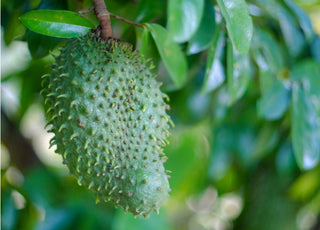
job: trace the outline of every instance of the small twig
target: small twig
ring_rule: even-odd
[[[78,11],[78,14],[81,14],[79,15],[83,14],[87,14],[93,10],[94,10],[94,6],[91,7],[87,9]]]
[[[107,39],[110,37],[112,37],[112,29],[110,19],[110,14],[107,10],[104,0],[93,0],[95,13],[98,20],[99,20],[101,28],[101,35],[100,35],[102,39]]]
[[[138,23],[131,21],[119,16],[109,12],[110,16],[118,20],[122,21],[126,23],[140,27],[143,27],[143,24]]]

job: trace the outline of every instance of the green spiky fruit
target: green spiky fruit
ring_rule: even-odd
[[[75,175],[79,184],[87,187],[93,191],[99,200],[111,201],[136,215],[148,216],[153,210],[157,211],[164,200],[168,197],[169,187],[167,176],[163,164],[165,158],[162,148],[166,143],[170,119],[166,113],[167,104],[163,101],[165,96],[159,89],[160,83],[155,80],[143,58],[128,44],[117,40],[111,39],[105,41],[100,39],[97,34],[90,33],[82,37],[68,40],[57,59],[52,72],[44,77],[42,94],[44,98],[47,119],[52,131],[55,135],[50,144],[57,146],[56,152],[62,155],[63,161],[68,167],[71,173]]]

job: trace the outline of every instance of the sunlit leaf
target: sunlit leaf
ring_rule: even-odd
[[[204,11],[200,25],[198,29],[194,35],[191,39],[188,44],[187,50],[189,54],[193,54],[198,53],[202,51],[210,46],[210,44],[214,37],[215,31],[215,12],[212,3],[208,0],[205,1],[205,6]]]
[[[95,26],[89,20],[83,17],[74,12],[69,11],[57,10],[37,10],[33,11],[30,11],[20,17],[20,19],[26,27],[33,31],[44,35],[63,38],[68,38],[80,36],[86,33],[91,30]]]
[[[175,41],[180,43],[188,41],[193,35],[196,31],[200,23],[203,12],[204,0],[169,0],[168,5],[168,23],[167,27],[169,32],[173,39]]]
[[[294,182],[290,187],[289,192],[290,196],[294,199],[300,201],[304,201],[308,200],[313,197],[314,194],[319,191],[320,182],[319,178],[320,170],[316,168],[316,169],[306,172],[300,175]]]
[[[161,57],[173,81],[177,87],[181,87],[185,81],[187,73],[187,62],[185,57],[179,46],[173,41],[166,30],[161,26],[157,24],[147,24],[147,27],[151,34],[155,42]]]
[[[298,164],[301,169],[308,169],[312,168],[319,162],[320,154],[320,149],[319,124],[317,121],[317,114],[308,95],[306,93],[302,86],[295,82],[294,83],[292,89],[292,118],[291,122],[292,128],[292,138],[294,153]]]
[[[253,26],[246,2],[243,0],[217,0],[220,9],[222,14],[226,21],[227,25],[228,34],[235,48],[243,55],[247,53],[250,47],[253,31]]]
[[[250,80],[252,76],[251,64],[250,63],[249,55],[244,56],[235,49],[234,49],[232,44],[231,42],[227,42],[227,82],[228,90],[230,98],[230,104],[232,104],[242,96],[245,92],[248,86]]]

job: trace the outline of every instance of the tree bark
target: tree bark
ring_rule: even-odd
[[[101,35],[100,35],[102,39],[107,39],[111,37],[112,37],[112,29],[110,19],[110,14],[107,10],[104,0],[93,0],[95,13],[98,20],[99,20],[101,28]]]

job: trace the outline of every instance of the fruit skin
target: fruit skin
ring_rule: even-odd
[[[124,42],[115,39],[101,40],[97,33],[89,33],[83,37],[72,39],[68,39],[65,46],[58,57],[51,73],[44,76],[42,94],[44,98],[46,115],[50,129],[55,135],[49,144],[57,146],[56,152],[62,155],[63,163],[67,165],[71,173],[75,175],[79,184],[85,186],[94,191],[98,200],[111,201],[136,215],[142,215],[146,217],[153,211],[158,211],[160,206],[168,196],[169,188],[168,177],[162,164],[166,160],[162,148],[167,142],[170,117],[165,113],[168,106],[164,101],[165,95],[159,89],[161,84],[155,80],[143,58],[136,51],[132,51],[132,46]]]

